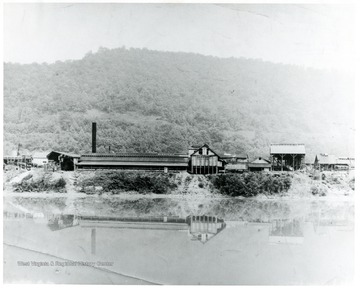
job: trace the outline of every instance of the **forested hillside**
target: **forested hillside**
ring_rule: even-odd
[[[266,62],[259,60],[230,58],[226,59],[187,53],[160,52],[143,49],[101,49],[96,53],[88,53],[82,60],[26,65],[4,63],[4,153],[7,154],[16,149],[19,142],[24,152],[43,151],[52,149],[82,153],[91,151],[91,122],[98,122],[98,152],[105,152],[110,144],[112,152],[179,152],[186,151],[190,144],[207,143],[220,152],[245,153],[252,157],[269,155],[269,143],[305,143],[309,155],[324,152],[347,156],[352,153],[352,145],[354,106],[352,79],[345,79],[334,73]]]

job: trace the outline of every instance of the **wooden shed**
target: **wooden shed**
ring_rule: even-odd
[[[41,167],[47,164],[48,162],[47,154],[48,156],[49,152],[48,152],[35,152],[32,157],[32,163],[34,167]]]
[[[330,171],[335,169],[335,165],[337,164],[337,159],[335,155],[331,155],[323,153],[322,153],[315,156],[314,164],[314,168],[323,171]]]
[[[60,166],[60,169],[66,171],[72,171],[76,169],[76,165],[80,156],[79,154],[67,153],[68,152],[51,151],[47,156],[48,160],[51,161]]]
[[[273,170],[288,170],[292,171],[300,169],[305,166],[305,144],[271,144],[270,149],[270,153],[272,165]]]
[[[243,155],[231,154],[223,153],[225,154],[219,154],[221,160],[225,161],[225,171],[228,172],[240,172],[240,173],[248,170],[248,164],[249,160],[247,155]]]
[[[271,162],[267,160],[260,157],[253,161],[249,163],[248,162],[248,167],[249,171],[270,171],[271,167]]]

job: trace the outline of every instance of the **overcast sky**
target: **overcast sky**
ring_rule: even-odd
[[[350,5],[291,5],[287,4],[275,5],[236,4],[228,5],[204,4],[4,4],[4,61],[25,63],[40,62],[53,62],[57,60],[80,59],[91,50],[95,52],[100,47],[115,48],[123,46],[140,48],[144,47],[155,50],[192,52],[222,57],[236,57],[259,58],[269,61],[295,64],[305,66],[346,70],[353,65],[355,52],[354,41],[355,13]]]

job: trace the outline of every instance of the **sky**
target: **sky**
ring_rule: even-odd
[[[355,61],[355,13],[353,7],[347,4],[318,5],[314,4],[300,5],[278,4],[139,4],[14,4],[6,3],[4,7],[4,61],[21,63],[44,62],[52,63],[58,60],[80,59],[89,51],[96,52],[99,47],[114,48],[122,47],[147,48],[153,50],[190,52],[221,57],[242,57],[260,59],[277,63],[294,64],[307,67],[324,68],[348,71],[352,69]]]

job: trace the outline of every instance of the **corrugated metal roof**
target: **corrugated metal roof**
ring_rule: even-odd
[[[79,164],[82,163],[92,162],[101,163],[105,162],[114,163],[136,163],[140,162],[155,163],[163,162],[164,163],[183,163],[187,164],[189,160],[187,156],[167,155],[169,156],[161,155],[149,155],[145,156],[144,154],[140,154],[136,155],[132,154],[123,155],[115,154],[102,154],[100,155],[82,155],[79,160]]]
[[[305,151],[305,144],[271,144],[270,147],[270,154],[306,154]]]
[[[102,162],[96,161],[83,161],[85,162],[80,162],[79,161],[78,166],[150,166],[163,167],[161,166],[168,167],[187,167],[188,164],[184,162],[180,162],[176,163],[172,162],[135,162],[122,162],[118,161],[114,162],[106,162],[100,161]]]
[[[112,154],[102,153],[94,153],[90,154],[83,154],[82,153],[81,158],[121,158],[131,157],[138,158],[144,157],[149,158],[188,158],[188,154],[172,154],[152,153],[116,153]]]

